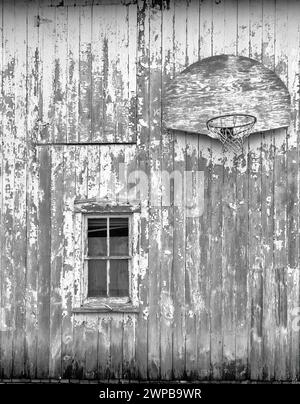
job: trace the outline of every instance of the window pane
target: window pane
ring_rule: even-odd
[[[119,218],[110,218],[109,223],[110,221],[110,256],[117,256],[128,255],[128,218]]]
[[[106,266],[107,260],[88,260],[88,297],[107,296],[107,273]]]
[[[109,292],[110,296],[118,297],[125,296],[129,296],[129,283],[128,264],[128,260],[110,260],[110,279]]]
[[[107,254],[107,218],[88,218],[88,256],[106,256]]]

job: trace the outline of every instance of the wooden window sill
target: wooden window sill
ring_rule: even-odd
[[[106,305],[92,306],[85,305],[80,307],[74,308],[72,309],[72,313],[139,313],[139,307],[131,305],[120,305],[116,306],[110,305],[111,306]]]

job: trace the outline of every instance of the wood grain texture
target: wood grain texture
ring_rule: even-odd
[[[64,152],[63,147],[59,147],[52,150],[51,173],[50,172],[51,184],[51,212],[49,220],[51,220],[51,245],[50,243],[51,259],[50,286],[50,339],[51,343],[50,348],[50,361],[49,368],[51,377],[58,378],[61,374],[61,334],[62,302],[62,295],[61,280],[63,267],[64,245],[64,239],[59,235],[63,233],[64,223],[63,213],[64,209]]]
[[[172,356],[173,368],[173,378],[178,379],[185,373],[186,351],[185,341],[186,329],[186,311],[185,302],[186,280],[185,256],[186,252],[185,246],[186,244],[186,215],[184,191],[185,193],[184,175],[186,163],[186,135],[184,132],[173,132],[174,140],[174,174],[178,174],[181,180],[178,183],[174,181],[174,185],[173,196],[174,200],[173,211],[174,228],[173,247],[173,264],[172,291],[174,302],[173,346]],[[186,26],[187,10],[185,2],[175,1],[174,20],[174,74],[180,71],[186,64]]]
[[[165,100],[165,112],[166,126],[171,129],[210,135],[206,126],[206,121],[217,115],[222,115],[234,113],[244,113],[253,115],[258,119],[253,130],[257,132],[284,127],[288,127],[290,123],[290,96],[286,87],[276,74],[255,60],[241,56],[217,55],[195,63],[179,74],[176,77],[168,87]]]
[[[34,17],[38,11],[38,4],[32,4],[28,6],[27,14],[28,16],[28,27],[27,36],[28,40],[27,51],[27,61],[28,65],[27,78],[27,89],[28,96],[27,111],[27,130],[32,136],[27,135],[28,153],[27,188],[27,224],[26,228],[27,234],[27,247],[26,258],[27,262],[26,273],[26,311],[25,330],[26,334],[25,347],[25,375],[32,378],[36,377],[37,355],[37,305],[38,256],[37,255],[38,246],[37,242],[38,230],[38,167],[37,150],[32,144],[32,140],[38,136],[36,122],[38,118],[38,107],[39,97],[38,90],[40,82],[39,70],[38,31],[34,24]]]
[[[262,140],[262,156],[261,179],[261,201],[262,233],[262,243],[263,281],[263,315],[262,319],[263,339],[263,378],[269,380],[274,377],[275,357],[274,341],[275,335],[275,292],[274,287],[275,281],[274,276],[273,243],[274,221],[274,197],[273,193],[274,179],[274,133],[271,131],[264,134]],[[262,60],[265,65],[273,70],[275,65],[275,57],[274,53],[275,43],[273,34],[275,29],[275,1],[272,1],[263,3],[263,16],[264,26],[262,36],[263,45],[262,50]]]
[[[172,329],[174,308],[172,296],[172,273],[173,257],[172,253],[173,249],[173,228],[174,224],[173,219],[173,195],[170,184],[170,189],[166,190],[166,195],[162,195],[161,228],[161,270],[160,281],[161,287],[160,292],[161,306],[160,329],[160,352],[161,378],[169,381],[172,377]],[[168,9],[163,9],[162,14],[162,71],[163,83],[171,79],[173,72],[174,59],[172,54],[174,25],[173,23],[174,13],[174,5]],[[173,169],[173,158],[170,158],[170,152],[173,153],[173,136],[163,125],[163,118],[162,120],[162,130],[164,134],[161,144],[161,158],[162,180],[167,176],[172,175]],[[165,87],[163,84],[161,98],[164,99]]]
[[[149,301],[148,334],[148,374],[151,379],[160,379],[160,367],[160,308],[155,303],[160,295],[160,277],[161,231],[161,167],[160,155],[161,153],[161,95],[160,91],[162,70],[161,69],[162,60],[161,49],[161,33],[160,29],[162,20],[162,11],[157,7],[150,11],[150,52],[149,56],[150,60],[150,74],[149,78],[150,82],[149,103],[149,134],[150,138],[149,151],[149,185],[150,195],[149,218],[149,233],[153,235],[149,240],[149,293],[148,291]]]
[[[293,72],[297,69],[297,65],[299,61],[299,20],[295,17],[299,12],[299,3],[291,0],[288,5],[288,29],[287,34],[290,39],[288,45],[288,87],[291,95],[292,113],[293,120],[288,138],[287,173],[287,192],[288,196],[287,223],[287,228],[288,268],[291,268],[288,272],[287,287],[288,303],[288,326],[289,363],[288,365],[289,371],[289,378],[294,379],[299,378],[299,356],[298,331],[293,326],[296,301],[299,302],[299,273],[298,269],[299,243],[299,211],[298,207],[299,201],[299,133],[297,129],[299,126],[299,91],[297,91],[297,77]]]
[[[236,219],[236,230],[235,234],[236,238],[236,272],[235,276],[236,282],[236,351],[236,379],[241,380],[249,378],[249,337],[250,333],[249,316],[249,298],[248,281],[249,277],[248,272],[248,255],[249,251],[248,246],[249,218],[248,212],[249,208],[248,175],[249,177],[249,160],[248,156],[249,148],[249,138],[244,147],[243,153],[239,157],[236,162],[236,202],[237,206]],[[251,24],[250,15],[250,0],[243,0],[238,2],[237,25],[237,48],[238,54],[248,57],[250,56],[250,28]]]
[[[203,307],[200,312],[197,348],[198,378],[206,380],[211,377],[211,340],[210,336],[211,330],[210,296],[211,280],[210,276],[211,272],[210,270],[211,218],[211,189],[212,167],[212,160],[211,139],[208,137],[203,137],[199,142],[199,170],[204,171],[204,187],[203,214],[200,218],[199,228],[200,234],[200,255],[199,278],[199,290],[203,303]],[[213,11],[211,1],[205,1],[200,4],[200,24],[199,28],[200,46],[199,53],[201,58],[209,57],[212,53],[212,43],[211,38]]]
[[[25,313],[26,309],[25,305],[26,301],[24,297],[25,293],[26,273],[26,252],[27,248],[26,235],[26,190],[27,152],[26,148],[27,144],[26,119],[27,114],[26,95],[26,67],[27,61],[26,56],[27,48],[25,39],[27,31],[27,5],[23,1],[18,7],[18,13],[15,14],[15,26],[18,27],[15,33],[15,135],[15,174],[14,191],[15,195],[14,206],[14,250],[13,254],[14,268],[14,285],[15,315],[15,327],[13,339],[13,374],[20,374],[23,376],[25,372],[24,366],[25,358],[24,342],[25,338]]]
[[[288,135],[286,130],[280,130],[274,139],[275,151],[276,152],[274,164],[274,255],[275,277],[275,320],[275,377],[283,380],[289,377],[288,358],[288,343],[287,320],[288,315],[287,296],[287,279],[288,275],[287,256],[287,201],[286,197],[287,171],[287,159]],[[276,3],[275,12],[276,35],[275,52],[275,70],[284,83],[288,84],[288,56],[284,49],[288,44],[287,32],[288,28],[288,3]]]
[[[2,286],[3,284],[3,267],[2,262],[3,252],[2,254],[4,236],[1,231],[0,236],[0,266],[1,270],[0,275],[0,300],[1,304],[0,317],[0,323],[3,327],[5,319],[5,313],[3,309],[2,302],[3,302],[2,297],[4,291]],[[2,227],[3,221],[3,173],[4,169],[3,148],[1,148],[0,153],[0,223]],[[1,84],[0,88],[2,93],[2,69],[3,71],[2,65],[3,49],[4,48],[0,47],[0,65],[1,69],[0,70]],[[0,360],[2,360],[2,331],[0,334]],[[1,129],[0,134],[1,142],[3,142],[3,132]],[[0,116],[2,120],[2,117],[3,112],[0,108]],[[2,6],[1,8],[0,14],[2,20]],[[1,366],[1,375],[3,371]],[[1,27],[2,29],[2,22]]]
[[[137,75],[137,143],[138,147],[137,168],[148,175],[149,173],[149,118],[149,79],[150,71],[149,48],[149,27],[150,19],[149,10],[143,0],[138,2],[137,24],[138,32],[138,45],[137,54],[138,58]],[[142,200],[141,215],[140,238],[139,293],[139,298],[140,312],[137,319],[136,350],[136,365],[137,363],[136,375],[137,379],[146,379],[148,374],[148,340],[147,342],[149,303],[148,290],[149,274],[148,270],[149,260],[149,236],[148,227],[149,219],[148,202]],[[149,184],[146,189],[147,201],[149,198]]]
[[[262,237],[262,207],[261,193],[262,151],[261,143],[262,141],[262,134],[258,133],[248,138],[249,154],[248,152],[249,174],[248,184],[249,202],[249,215],[248,256],[248,263],[249,267],[248,272],[249,276],[248,283],[248,293],[249,297],[248,302],[248,312],[251,316],[250,335],[250,348],[249,352],[250,358],[250,369],[251,377],[260,380],[262,377],[262,358],[263,340],[262,330],[263,308],[263,274],[262,245],[261,241]],[[261,0],[258,0],[254,2],[250,2],[250,21],[254,21],[250,24],[250,42],[249,47],[250,57],[254,58],[260,62],[262,58],[262,23],[263,13]]]
[[[51,272],[51,247],[51,177],[49,174],[51,171],[51,149],[47,147],[39,151],[38,159],[39,163],[39,199],[38,220],[39,224],[38,231],[38,310],[37,314],[38,318],[37,364],[37,377],[47,377],[49,373],[50,346],[50,316]]]
[[[0,23],[3,40],[0,49],[1,82],[0,215],[1,230],[0,261],[0,377],[65,378],[103,380],[288,380],[299,380],[299,331],[295,325],[299,311],[299,23],[299,2],[279,0],[140,1],[126,5],[98,0],[49,5],[49,1],[0,2]],[[173,78],[188,66],[223,53],[249,58],[254,71],[262,64],[282,80],[278,86],[291,96],[291,123],[288,129],[265,130],[251,135],[239,157],[229,153],[215,139],[166,128],[164,103]],[[82,309],[83,215],[92,212],[107,213],[111,204],[134,216],[132,247],[134,251],[132,281],[134,307],[102,311]],[[136,194],[141,174],[147,185],[139,203],[116,202],[123,175],[131,185],[121,193],[123,197]],[[178,205],[180,193],[174,170],[184,178],[185,172],[202,171],[204,182],[197,183],[194,176],[183,188],[183,197]],[[201,201],[203,209],[199,216],[193,216],[191,206]],[[38,27],[36,15],[43,16]],[[126,169],[119,171],[120,162]]]
[[[2,268],[2,317],[3,315],[1,346],[2,344],[1,367],[2,377],[12,377],[13,371],[13,342],[15,314],[14,293],[15,284],[14,279],[14,265],[13,261],[14,235],[13,231],[14,227],[14,208],[15,194],[14,190],[15,170],[15,162],[14,147],[16,127],[15,126],[15,70],[15,49],[14,42],[15,36],[14,11],[14,5],[8,2],[3,2],[3,17],[2,79],[3,86],[2,113],[2,134],[3,148],[2,155],[3,161],[2,184],[2,233],[3,235],[1,256]]]

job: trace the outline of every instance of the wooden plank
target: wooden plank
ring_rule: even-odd
[[[53,378],[58,378],[61,374],[61,325],[62,311],[61,280],[63,268],[64,244],[63,234],[64,224],[64,194],[65,190],[64,185],[64,151],[63,146],[52,148],[51,157],[51,219],[51,242],[50,246],[51,252],[50,299],[50,351],[49,376]]]
[[[250,361],[250,376],[255,380],[260,380],[262,377],[262,349],[263,345],[262,338],[263,300],[263,273],[261,240],[262,236],[261,215],[261,204],[264,203],[261,199],[261,146],[262,134],[252,134],[249,138],[249,216],[249,271],[250,277],[249,284],[251,318]],[[250,3],[250,57],[260,61],[262,56],[262,2],[259,0]],[[257,133],[258,128],[254,129]]]
[[[201,183],[201,177],[199,177],[198,168],[199,163],[198,156],[198,139],[191,135],[187,135],[186,140],[186,174],[185,195],[186,227],[185,282],[186,327],[185,362],[186,377],[192,380],[198,377],[198,367],[197,346],[199,314],[203,308],[203,301],[199,289],[200,246],[200,236],[199,229],[201,209],[203,194],[202,193],[204,184]]]
[[[109,181],[108,185],[108,195],[109,199],[115,203],[115,201],[118,201],[119,191],[123,186],[122,182],[121,184],[123,174],[122,169],[125,165],[129,170],[130,163],[128,162],[125,163],[125,150],[128,152],[129,149],[124,149],[124,146],[116,144],[109,147],[110,159],[111,166],[108,166],[104,168],[106,171],[106,177]],[[100,171],[103,172],[103,166]],[[103,193],[103,189],[99,191]]]
[[[132,120],[135,112],[134,101],[135,92],[134,83],[136,35],[133,29],[136,16],[136,6],[124,7],[117,5],[109,5],[104,7],[98,6],[93,7],[94,20],[93,21],[93,32],[95,36],[95,42],[93,48],[93,53],[96,57],[93,67],[93,122],[95,134],[95,139],[106,141],[130,141],[134,135],[131,127],[135,125]],[[133,105],[131,105],[131,97],[133,97]]]
[[[55,27],[55,59],[54,70],[55,68],[54,77],[54,97],[53,101],[55,106],[55,116],[53,132],[53,142],[65,142],[67,138],[67,80],[68,58],[68,15],[66,7],[61,7],[56,10]]]
[[[67,64],[68,62],[67,71],[67,142],[77,142],[79,138],[78,130],[79,124],[79,26],[79,7],[68,7],[68,57]]]
[[[48,147],[39,148],[39,201],[38,220],[39,224],[38,235],[38,263],[39,267],[38,274],[38,330],[37,353],[37,377],[43,378],[49,376],[50,342],[50,291],[51,253],[49,246],[51,245],[51,160],[51,149]]]
[[[0,302],[1,306],[0,313],[0,324],[1,328],[0,337],[0,373],[2,376],[2,331],[4,331],[5,325],[5,310],[3,304],[2,306],[3,301],[2,299],[3,291],[2,287],[3,283],[3,278],[4,274],[2,262],[3,252],[3,245],[4,235],[2,231],[0,234]],[[0,150],[0,223],[2,229],[3,227],[3,180],[4,166],[3,151],[3,147]],[[3,92],[2,84],[3,82],[2,78],[3,66],[3,45],[0,48],[0,71],[1,85],[0,83],[1,95]],[[0,27],[2,33],[3,29],[2,21],[3,23],[2,14],[2,6],[0,9],[0,22],[1,20]],[[0,141],[3,142],[3,129],[0,132]],[[1,105],[0,112],[0,117],[2,122],[2,117],[3,109]]]
[[[210,236],[211,220],[210,216],[211,180],[211,164],[210,155],[207,155],[207,151],[210,147],[210,141],[208,137],[199,138],[198,142],[199,158],[199,171],[203,172],[204,178],[203,214],[200,216],[199,225],[200,260],[199,269],[198,287],[203,306],[200,310],[199,317],[199,322],[197,325],[197,347],[198,377],[202,380],[210,377],[210,298],[210,266],[209,262],[210,258]]]
[[[210,266],[210,306],[211,325],[210,329],[211,357],[211,366],[212,378],[217,379],[222,378],[222,362],[223,340],[222,329],[223,325],[222,312],[222,299],[223,295],[222,284],[222,266],[223,262],[222,251],[223,239],[224,235],[222,219],[223,207],[222,199],[223,195],[223,176],[225,155],[223,156],[223,149],[220,142],[211,141],[211,156],[212,160],[211,173],[211,222]],[[213,27],[212,48],[213,54],[224,54],[224,31],[225,27],[224,20],[224,2],[217,4],[213,4]]]
[[[80,142],[86,142],[91,141],[92,137],[91,129],[91,120],[92,84],[92,59],[91,46],[92,24],[92,7],[80,7],[80,15],[79,19],[80,29],[80,51],[79,70],[79,138]]]
[[[137,319],[137,314],[124,312],[123,321],[123,354],[122,377],[129,380],[136,379],[137,372],[136,349]],[[138,290],[139,262],[140,240],[140,214],[134,216],[131,225],[131,232],[132,236],[131,243],[132,257],[133,255],[130,278],[131,282],[131,300],[133,305],[139,305]],[[125,157],[125,161],[129,167],[133,157],[134,157],[134,167],[136,167],[136,152],[134,149],[134,154],[129,152]]]
[[[112,183],[112,178],[110,170],[112,166],[111,146],[101,146],[100,153],[100,190],[99,197],[100,195],[100,200],[111,200],[113,199],[113,195],[112,190],[114,189],[114,185],[116,185]]]
[[[72,378],[78,379],[82,379],[85,377],[86,361],[86,357],[85,355],[87,347],[86,342],[86,331],[85,333],[86,315],[84,314],[73,314],[74,317],[73,322],[73,348],[72,361],[73,359],[72,368]]]
[[[249,19],[250,15],[250,0],[238,0],[238,24],[237,31],[238,35],[237,48],[237,53],[242,56],[249,57],[249,44],[250,40],[249,36],[250,28],[250,23]]]
[[[249,286],[251,318],[251,325],[250,354],[251,378],[255,379],[261,379],[262,375],[262,332],[263,286],[261,252],[261,175],[261,155],[260,151],[257,147],[258,143],[260,144],[260,134],[256,135],[252,135],[249,139],[249,227],[249,252],[248,256],[249,274]]]
[[[235,255],[235,272],[236,294],[236,346],[235,350],[236,366],[236,380],[242,380],[248,378],[248,352],[250,328],[248,310],[248,230],[249,222],[248,209],[249,205],[248,196],[248,163],[247,154],[248,150],[245,146],[244,153],[239,156],[236,162],[236,236],[235,244],[236,246]]]
[[[64,190],[63,201],[64,205],[63,216],[63,232],[64,236],[63,257],[63,265],[61,277],[62,302],[61,335],[61,349],[62,377],[67,378],[71,377],[72,371],[72,356],[73,334],[72,297],[73,298],[75,286],[74,282],[75,250],[75,237],[80,237],[74,233],[78,231],[81,235],[80,229],[75,228],[75,219],[73,211],[73,203],[76,192],[76,178],[74,168],[76,165],[76,148],[72,146],[70,147],[64,147],[64,179]]]
[[[55,105],[54,101],[55,91],[55,39],[56,17],[56,9],[47,7],[41,4],[39,15],[46,21],[40,24],[39,29],[39,52],[41,59],[42,68],[40,72],[41,76],[41,88],[40,111],[39,134],[38,141],[47,143],[52,141],[54,135],[53,131],[54,125]]]
[[[135,355],[136,333],[136,316],[126,313],[125,312],[123,322],[123,355],[122,374],[122,378],[130,381],[135,378],[136,369],[135,368],[136,365],[135,360]]]
[[[185,279],[186,328],[185,359],[185,365],[186,377],[192,380],[198,377],[198,362],[197,339],[198,325],[203,304],[199,289],[200,244],[199,222],[200,220],[200,212],[203,184],[199,184],[198,169],[198,138],[191,135],[187,135],[186,140],[186,170],[185,185],[184,206],[186,213],[186,236]],[[188,63],[198,60],[199,46],[199,2],[192,2],[188,5],[187,12],[187,51]]]
[[[273,195],[274,179],[273,173],[274,165],[274,156],[273,133],[266,133],[263,139],[262,144],[261,189],[261,209],[262,231],[262,254],[263,276],[263,314],[262,323],[263,341],[262,354],[263,378],[269,380],[274,379],[275,353],[275,292],[274,288],[275,282],[275,278],[273,256],[274,215],[274,193]]]
[[[97,313],[92,314],[88,314],[86,317],[85,332],[86,354],[85,358],[86,362],[85,369],[85,375],[84,375],[86,379],[96,379],[98,376],[98,335],[99,317]]]
[[[236,216],[237,211],[236,198],[236,160],[234,155],[229,149],[224,154],[224,159],[222,207],[222,223],[223,229],[222,252],[223,259],[222,262],[222,286],[223,300],[222,304],[223,318],[223,322],[222,326],[223,330],[223,379],[234,379],[236,372],[236,281],[236,271],[240,269],[240,263],[236,262]],[[224,3],[224,35],[226,39],[224,46],[225,53],[230,54],[235,54],[237,47],[237,2],[232,1]]]
[[[213,16],[212,35],[212,55],[218,55],[224,53],[225,41],[225,20],[224,15],[225,9],[224,4],[224,0],[221,0],[217,2],[213,2],[212,9]]]
[[[50,377],[56,378],[60,377],[62,373],[61,346],[62,341],[61,337],[62,333],[61,323],[62,313],[62,301],[61,280],[63,272],[64,242],[63,236],[64,224],[64,148],[60,146],[52,149],[51,180],[51,266],[50,299],[50,352],[49,373]],[[53,131],[53,142],[62,142],[66,140],[66,119],[67,115],[66,104],[66,84],[67,62],[67,11],[64,9],[57,9],[55,17],[55,42],[54,87],[55,121]]]
[[[98,377],[98,344],[99,322],[99,317],[96,313],[86,315],[85,334],[86,344],[85,363],[86,361],[85,370],[85,378],[90,379],[94,379]],[[95,145],[96,146],[87,146],[87,154],[88,158],[87,167],[87,197],[89,198],[98,197],[100,190],[100,147]]]
[[[72,377],[77,378],[84,378],[86,366],[86,349],[87,347],[85,343],[86,336],[85,331],[85,326],[87,319],[85,314],[73,314],[73,329],[72,360],[73,358],[72,367]],[[79,253],[75,255],[74,287],[76,291],[76,296],[73,303],[78,308],[82,302],[82,294],[83,292],[81,288],[82,284],[83,270],[83,263],[82,258],[84,241],[82,238],[83,226],[81,214],[78,214],[75,219],[75,245],[80,248]],[[75,151],[76,155],[76,162],[75,166],[76,172],[76,197],[81,198],[87,198],[88,192],[88,160],[87,147],[82,146],[78,146]]]
[[[102,10],[105,21],[104,27],[103,52],[103,98],[105,101],[103,105],[104,123],[103,121],[104,126],[103,130],[105,135],[114,140],[115,139],[117,118],[115,114],[115,106],[116,108],[114,75],[116,72],[114,66],[115,65],[118,52],[117,45],[118,47],[116,31],[117,23],[115,14],[117,6],[113,5],[108,8],[106,7]]]
[[[190,65],[198,61],[199,59],[199,55],[200,35],[199,37],[200,29],[200,15],[199,10],[200,12],[200,6],[198,0],[193,0],[188,4],[187,11],[187,64]]]
[[[93,32],[92,39],[92,52],[93,56],[92,69],[92,126],[93,141],[104,141],[108,142],[113,140],[113,135],[104,134],[104,126],[105,102],[104,94],[105,76],[105,61],[104,56],[106,49],[106,44],[104,40],[105,36],[105,28],[107,17],[102,7],[94,6],[92,14],[92,28]]]
[[[115,119],[116,123],[115,137],[114,142],[125,141],[128,137],[128,110],[125,105],[129,102],[129,69],[134,66],[129,66],[129,49],[128,28],[129,30],[128,21],[128,8],[121,6],[117,6],[115,11],[116,25],[114,30],[116,33],[116,55],[110,54],[109,59],[112,64],[113,69],[111,72],[115,77],[114,81],[115,105],[114,107],[115,111]],[[134,46],[130,50],[134,53]]]
[[[104,315],[99,317],[99,321],[98,344],[98,378],[101,380],[109,380],[111,372],[110,359],[111,361],[110,351],[111,343],[110,345],[111,335],[111,315]]]
[[[74,216],[74,244],[75,248],[74,255],[74,268],[73,266],[74,287],[72,297],[72,308],[78,308],[82,303],[82,281],[81,283],[82,277],[82,246],[83,242],[82,231],[82,212],[76,212]],[[78,150],[75,149],[75,161],[78,161]]]
[[[3,99],[2,100],[2,130],[3,150],[2,154],[3,162],[2,185],[2,198],[3,204],[2,213],[3,217],[2,222],[3,242],[1,263],[2,261],[2,301],[1,303],[3,320],[2,323],[2,335],[1,344],[2,348],[1,363],[1,377],[8,378],[12,377],[13,369],[13,337],[15,308],[14,299],[14,267],[13,256],[14,236],[13,232],[14,224],[14,201],[15,161],[14,152],[15,130],[15,100],[14,96],[15,88],[15,67],[14,54],[15,52],[14,5],[8,2],[3,2],[3,43],[2,66]]]
[[[110,345],[110,379],[116,379],[120,380],[122,376],[123,354],[123,313],[118,314],[114,313],[111,317],[111,322]]]
[[[275,293],[276,325],[275,346],[275,379],[285,379],[287,376],[287,348],[288,350],[287,341],[287,272],[286,235],[286,156],[285,141],[283,144],[281,139],[285,137],[285,131],[275,136],[275,143],[274,182],[274,249],[275,279],[276,288]],[[280,143],[278,143],[280,138]]]
[[[211,330],[210,317],[210,290],[211,286],[210,281],[210,247],[211,237],[208,235],[211,234],[211,174],[212,170],[211,141],[209,137],[203,136],[199,136],[199,170],[204,171],[204,209],[203,214],[200,218],[200,247],[199,286],[200,293],[203,300],[203,307],[200,312],[200,316],[198,328],[197,353],[198,371],[200,379],[206,379],[210,378],[211,370],[211,349],[210,334]],[[212,2],[205,1],[200,3],[200,59],[211,56],[212,48],[211,34],[212,30]]]
[[[238,20],[237,22],[239,2],[238,0],[232,0],[230,1],[225,1],[224,8],[224,25],[225,37],[224,50],[225,54],[230,54],[237,55],[238,39]]]
[[[221,156],[217,150],[213,148],[212,155],[214,159],[211,168],[211,183],[210,187],[211,205],[211,235],[210,252],[209,250],[210,260],[209,265],[210,274],[209,278],[211,283],[210,296],[210,319],[211,323],[210,327],[211,351],[211,363],[212,377],[219,380],[222,376],[222,189],[221,187],[223,175],[223,168],[220,162]]]
[[[64,149],[65,154],[64,159],[65,169],[64,176],[65,188],[64,201],[65,205],[64,218],[64,255],[62,285],[63,290],[62,301],[62,346],[61,350],[62,364],[62,377],[71,378],[73,371],[73,344],[77,335],[74,329],[74,317],[71,311],[73,307],[79,307],[81,294],[80,284],[82,267],[81,252],[81,238],[82,234],[81,227],[81,215],[74,215],[73,210],[73,201],[78,192],[82,195],[87,195],[80,191],[80,187],[77,182],[77,175],[82,165],[78,161],[79,149],[74,147]],[[67,90],[66,103],[67,101],[66,136],[67,142],[78,141],[79,135],[79,27],[79,18],[80,12],[78,7],[68,7],[68,41],[67,64]]]
[[[100,146],[95,145],[93,146],[87,146],[88,154],[89,157],[87,171],[88,169],[88,197],[89,199],[94,198],[99,198],[100,192],[100,166],[101,168],[100,161]]]
[[[251,0],[250,5],[250,54],[252,58],[256,60],[261,61],[262,51],[262,43],[263,21],[262,19],[263,15],[263,0]]]
[[[242,380],[248,378],[249,339],[250,329],[249,323],[248,296],[248,228],[249,223],[248,218],[248,208],[249,204],[248,197],[248,145],[248,141],[245,142],[243,154],[236,160],[236,168],[237,172],[236,181],[237,205],[236,220],[236,235],[237,239],[236,258],[236,294],[237,298],[236,303],[236,348],[235,352],[236,360],[236,378]],[[238,1],[237,30],[238,35],[237,46],[238,54],[249,57],[250,31],[250,23],[249,19],[250,13],[249,4],[249,0]]]
[[[125,138],[132,141],[136,141],[137,139],[136,130],[137,132],[137,122],[136,118],[137,114],[137,62],[137,4],[130,4],[128,7],[128,16],[127,20],[128,26],[128,58],[128,100],[125,105],[126,105],[125,114],[127,110],[128,119],[127,128],[128,133]]]
[[[298,18],[300,3],[291,0],[288,4],[288,36],[289,40],[287,52],[288,54],[288,87],[291,95],[292,105],[292,113],[293,119],[289,130],[287,142],[288,143],[287,166],[287,198],[288,202],[287,211],[287,262],[288,266],[287,281],[287,294],[288,298],[287,317],[289,356],[289,378],[292,380],[299,378],[299,355],[299,331],[293,328],[295,302],[299,302],[299,273],[298,269],[299,245],[299,212],[298,208],[299,200],[299,145],[299,93],[297,88],[299,69],[299,45],[300,41],[299,34],[300,30]]]
[[[180,380],[185,374],[185,335],[186,331],[185,314],[185,233],[186,229],[185,222],[184,191],[184,179],[186,144],[186,134],[182,132],[177,132],[173,131],[174,141],[174,172],[178,172],[180,179],[174,182],[174,208],[173,215],[174,219],[173,254],[173,268],[172,289],[174,304],[173,343],[173,377]],[[185,2],[175,1],[174,31],[174,74],[178,73],[187,64],[186,55],[186,19],[187,11]]]
[[[275,178],[274,195],[274,254],[276,294],[275,295],[276,319],[275,356],[275,379],[284,379],[288,378],[288,352],[287,329],[287,227],[287,206],[286,202],[287,182],[287,140],[286,138],[287,134],[284,129],[275,134],[275,151],[274,174]],[[285,84],[287,84],[288,76],[288,59],[286,50],[288,47],[288,12],[287,3],[283,2],[276,2],[275,17],[276,30],[275,57],[275,71]]]
[[[263,14],[262,19],[263,17],[262,38],[262,63],[268,68],[274,70],[275,56],[275,0],[263,0]]]
[[[275,279],[273,253],[274,217],[274,196],[273,192],[274,182],[274,177],[273,173],[274,165],[274,133],[271,131],[263,134],[262,141],[261,193],[262,242],[263,284],[263,322],[262,326],[263,330],[263,378],[269,380],[274,379],[275,355],[275,289],[274,291]],[[275,1],[263,1],[263,33],[262,60],[265,66],[274,70],[275,57],[274,53],[275,39],[274,30],[275,32]]]
[[[236,169],[235,160],[232,152],[226,151],[224,158],[224,167],[222,192],[222,225],[223,229],[222,250],[222,290],[223,298],[222,307],[223,319],[222,323],[223,335],[223,379],[235,379],[236,361],[235,351],[236,343],[236,282],[235,284],[236,270],[240,270],[240,263],[236,263],[235,247],[236,249],[236,211],[237,207],[236,202]]]
[[[32,146],[32,142],[38,137],[36,122],[38,118],[38,110],[39,94],[38,89],[40,84],[39,73],[39,67],[38,28],[34,26],[34,16],[38,14],[38,4],[28,4],[27,13],[28,22],[27,29],[27,61],[28,65],[27,78],[27,92],[28,96],[27,105],[27,131],[32,135],[27,137],[28,158],[27,181],[27,207],[28,211],[27,218],[27,238],[28,242],[27,253],[26,284],[26,319],[25,330],[26,334],[25,349],[25,377],[34,378],[36,374],[37,356],[37,281],[38,268],[37,253],[38,246],[37,242],[38,228],[38,169],[37,152],[36,148]]]
[[[207,57],[212,56],[212,20],[213,16],[212,3],[210,0],[205,0],[202,2],[200,2],[200,60]]]
[[[169,179],[173,171],[173,158],[169,158],[173,153],[174,148],[173,143],[173,133],[169,132],[162,126],[161,160],[162,178],[162,204],[161,219],[162,217],[161,240],[162,255],[161,258],[161,274],[160,278],[161,288],[160,294],[161,304],[160,331],[160,350],[161,378],[169,381],[172,377],[172,337],[173,315],[174,311],[172,295],[172,275],[173,253],[173,192]],[[172,56],[173,42],[173,31],[174,3],[169,9],[165,8],[162,12],[162,72],[163,76],[162,85],[162,99],[164,99],[165,85],[172,77],[174,60]],[[165,177],[168,182],[164,185]]]
[[[138,148],[137,165],[139,170],[143,171],[147,175],[149,171],[148,163],[149,123],[149,77],[150,73],[149,64],[149,8],[144,6],[144,1],[138,1],[138,14],[137,18],[138,28],[138,51],[137,55],[138,59],[137,72],[137,140]],[[137,319],[136,350],[136,360],[137,366],[136,379],[146,379],[148,370],[147,365],[148,349],[147,351],[148,317],[148,281],[149,275],[148,271],[149,245],[148,222],[149,224],[148,207],[146,201],[141,200],[140,246],[139,285],[139,292],[140,312]],[[147,185],[146,194],[149,195],[149,188]]]
[[[173,241],[174,245],[173,250],[173,267],[172,288],[174,303],[173,347],[173,374],[175,379],[183,378],[185,370],[185,335],[186,331],[185,310],[185,236],[186,232],[185,215],[183,193],[183,183],[178,183],[176,191],[174,188],[174,195],[178,201],[174,202],[174,230]],[[185,134],[178,132],[174,132],[174,171],[178,172],[181,179],[184,177],[185,165],[185,157],[186,139]],[[181,192],[181,200],[178,199]]]
[[[26,261],[26,251],[27,247],[26,236],[26,214],[27,209],[26,198],[26,171],[27,167],[26,134],[26,117],[27,113],[26,98],[26,79],[27,51],[25,42],[27,27],[27,8],[25,2],[21,2],[17,6],[14,25],[18,28],[15,33],[15,90],[14,94],[15,100],[15,174],[14,191],[15,195],[14,204],[14,225],[13,229],[14,239],[14,249],[12,254],[12,258],[14,263],[14,286],[15,312],[15,327],[13,339],[13,375],[16,377],[24,377],[24,353],[25,329],[25,293]]]
[[[148,329],[148,376],[151,380],[160,378],[160,348],[159,344],[160,326],[160,305],[157,304],[160,294],[160,262],[161,240],[161,176],[160,172],[161,132],[161,95],[160,91],[161,81],[161,66],[162,62],[161,47],[161,29],[162,13],[159,8],[152,8],[150,12],[150,74],[149,115],[150,122],[149,166],[150,198],[149,221],[149,306]]]

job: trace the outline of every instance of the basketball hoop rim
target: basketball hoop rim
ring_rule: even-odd
[[[247,117],[252,119],[254,121],[245,124],[232,126],[230,127],[222,126],[210,125],[213,127],[217,129],[228,128],[232,129],[233,128],[241,128],[249,126],[254,126],[257,121],[257,119],[255,116],[248,114],[238,113],[234,113],[236,114],[227,114],[214,117],[209,119],[206,124],[207,125],[207,129],[210,130],[210,128],[209,124],[215,120],[217,119],[231,117],[237,116],[238,117]]]

